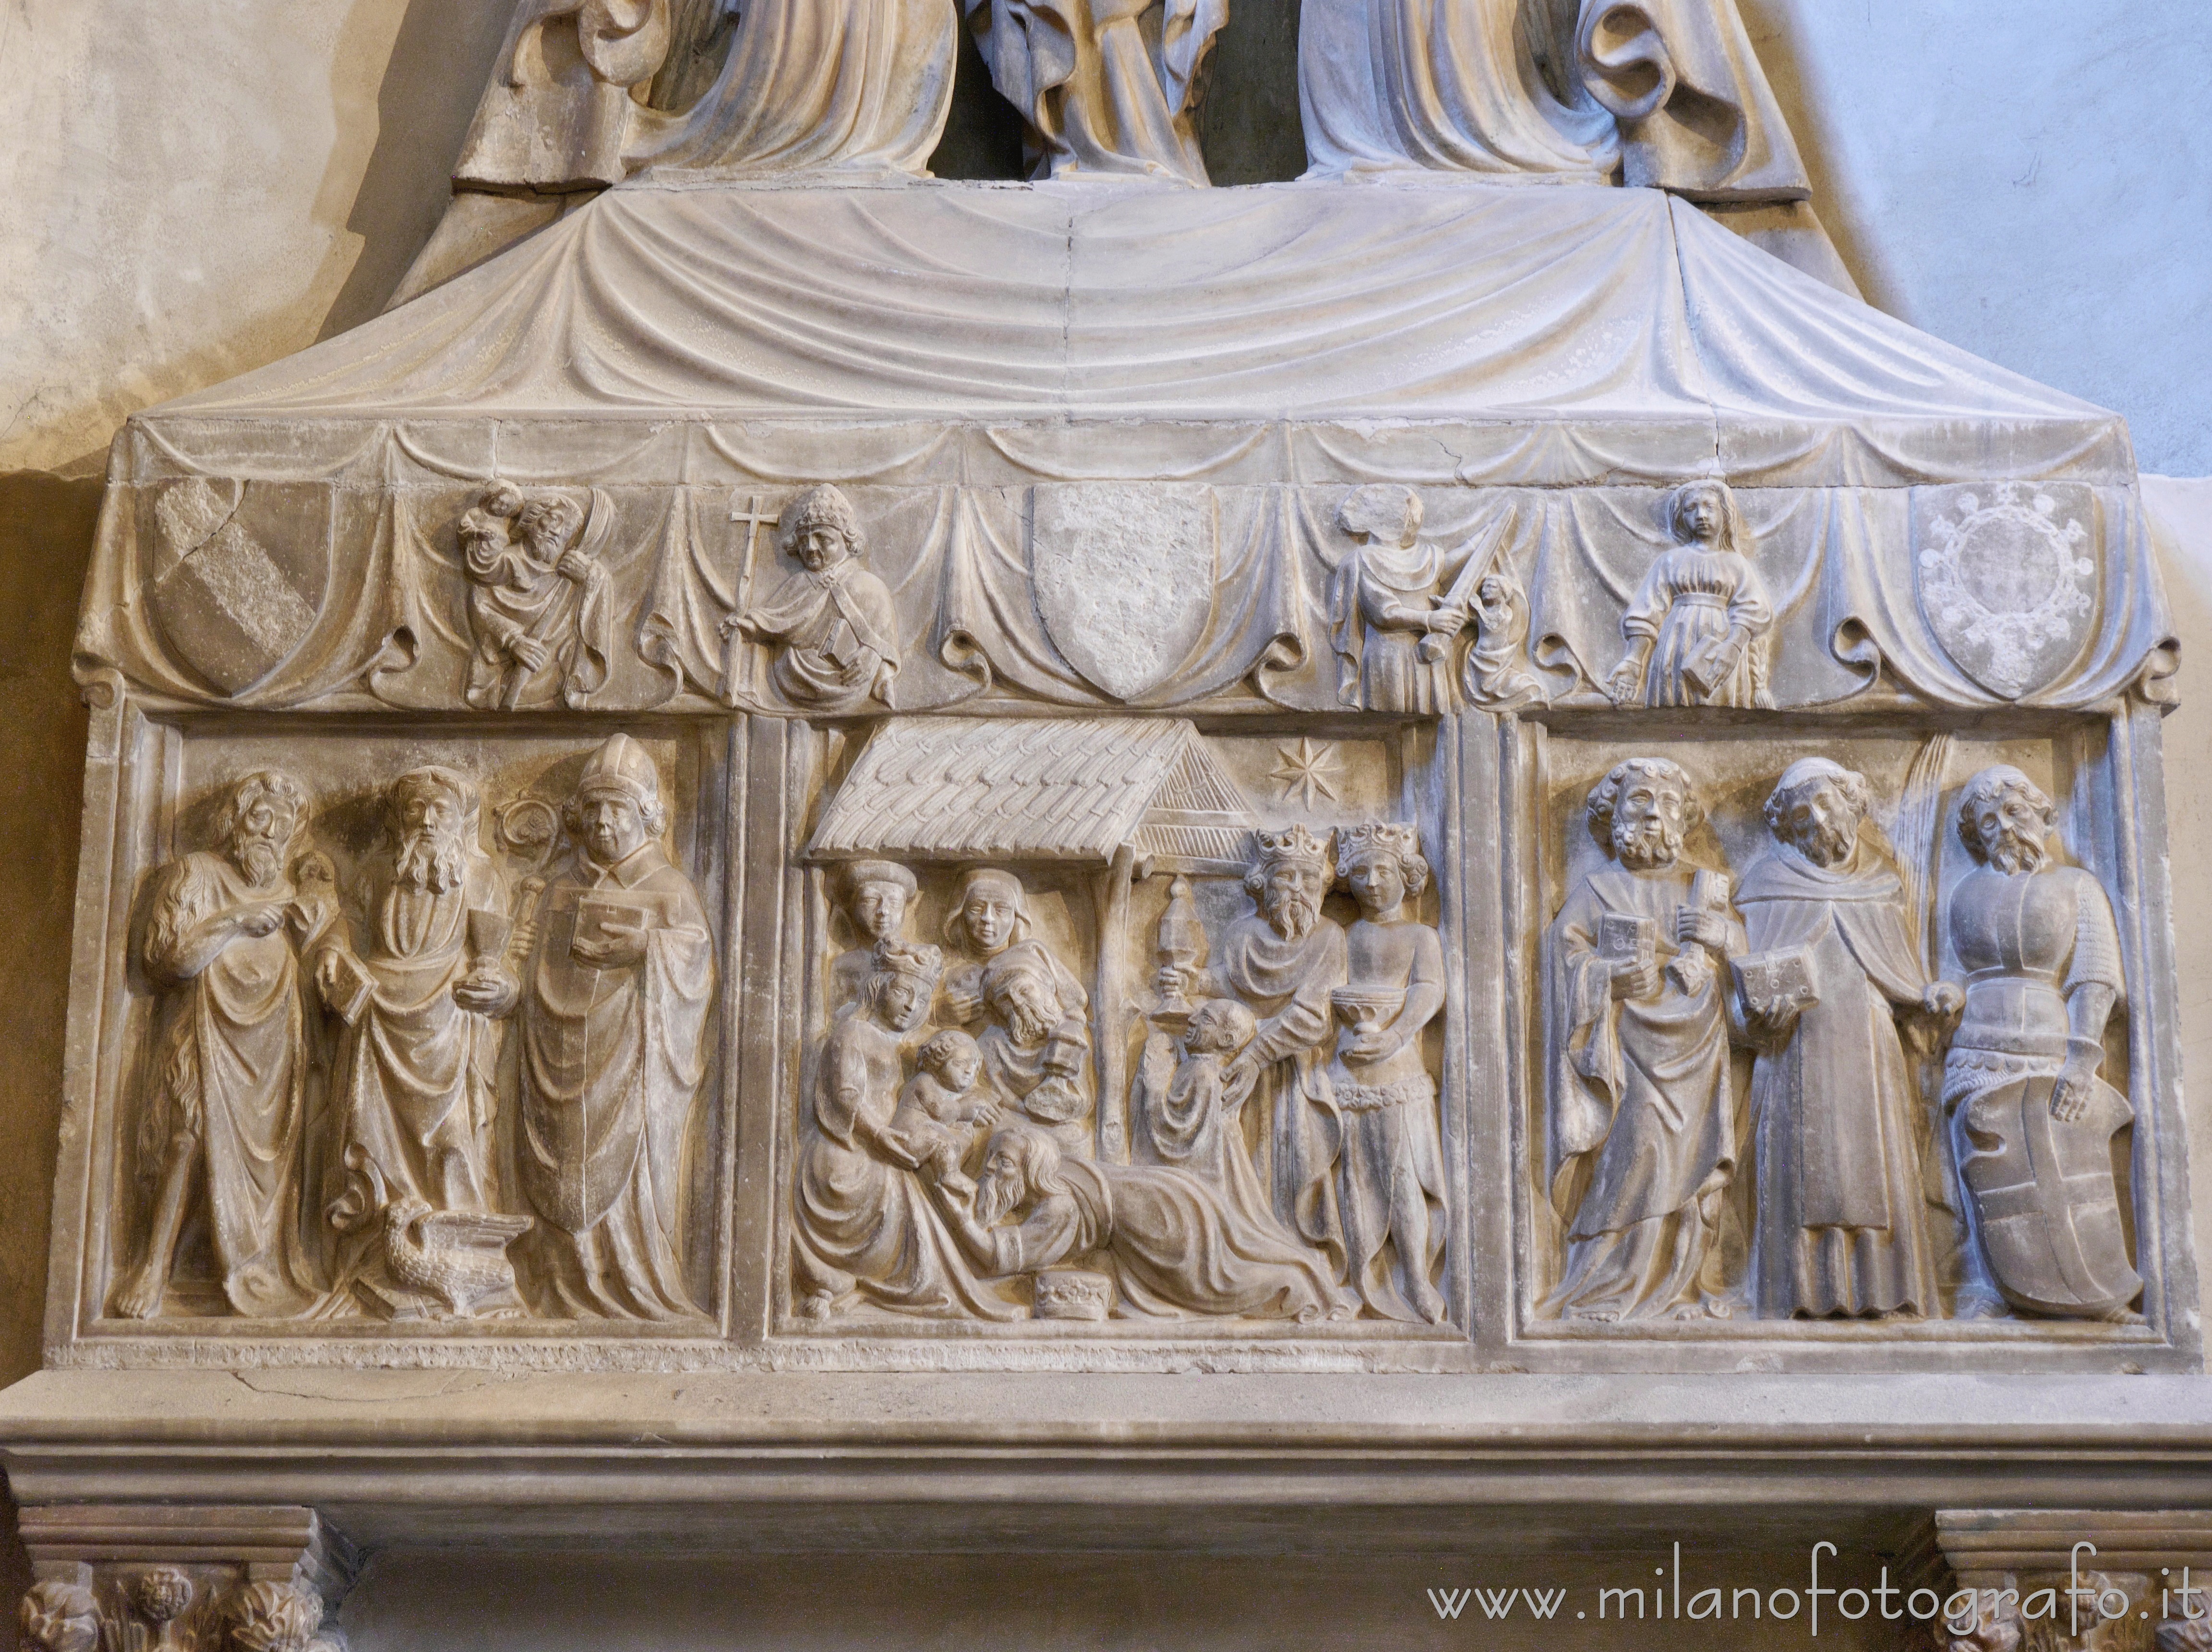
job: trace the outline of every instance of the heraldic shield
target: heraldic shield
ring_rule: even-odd
[[[2027,1312],[2078,1317],[2124,1307],[2140,1292],[2143,1283],[2130,1264],[2116,1198],[2110,1139],[2134,1118],[2127,1099],[2100,1079],[2084,1116],[2070,1123],[2054,1119],[2050,1106],[2056,1080],[2048,1075],[2025,1078],[1984,1092],[1968,1103],[1966,1133],[1971,1149],[1960,1168],[1974,1199],[1983,1245],[2000,1289],[2011,1304]]]

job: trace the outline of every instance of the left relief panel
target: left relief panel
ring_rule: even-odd
[[[563,1335],[716,1335],[722,1296],[715,1212],[721,1166],[728,727],[720,724],[348,729],[308,734],[242,720],[157,721],[126,711],[106,1003],[95,1050],[87,1229],[76,1338],[314,1339],[507,1339],[560,1326]]]

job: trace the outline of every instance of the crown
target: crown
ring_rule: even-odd
[[[1255,832],[1258,865],[1263,869],[1285,863],[1308,864],[1326,869],[1329,860],[1329,843],[1327,835],[1317,836],[1301,823],[1279,831],[1259,830]]]
[[[1413,824],[1377,823],[1358,825],[1342,829],[1337,838],[1338,875],[1347,877],[1356,865],[1371,857],[1387,855],[1402,862],[1419,858],[1419,828]]]

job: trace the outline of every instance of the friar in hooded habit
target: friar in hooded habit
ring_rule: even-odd
[[[715,963],[707,916],[692,882],[670,859],[660,840],[668,822],[654,761],[635,739],[617,733],[586,760],[566,816],[576,856],[540,896],[520,1016],[519,1157],[521,1186],[539,1220],[526,1241],[531,1287],[543,1313],[664,1321],[699,1312],[685,1284],[681,1229],[689,1129],[705,1072]]]
[[[1786,769],[1765,806],[1776,847],[1747,872],[1736,897],[1746,923],[1749,954],[1731,963],[1747,1038],[1757,1050],[1753,1081],[1758,1214],[1752,1265],[1759,1310],[1767,1317],[1940,1314],[1915,1120],[1918,1106],[1896,1022],[1900,1012],[1950,1018],[1964,1001],[1957,986],[1929,981],[1910,933],[1899,874],[1863,832],[1872,799],[1866,778],[1826,758],[1805,758]]]

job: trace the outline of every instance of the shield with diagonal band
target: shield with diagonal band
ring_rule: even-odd
[[[2130,1263],[2118,1203],[2110,1141],[2134,1116],[2125,1098],[2100,1079],[2084,1115],[2070,1123],[2053,1117],[2050,1106],[2056,1080],[2048,1075],[2021,1078],[1985,1091],[1966,1103],[1966,1151],[1960,1168],[1973,1197],[1982,1244],[2002,1294],[2015,1306],[2032,1312],[2067,1316],[2090,1315],[2130,1303],[2143,1285]]]
[[[155,495],[150,513],[154,541],[144,580],[148,604],[176,659],[228,695],[235,696],[270,675],[295,654],[313,630],[324,604],[329,581],[329,501],[326,489],[315,485],[245,483],[192,477],[172,483]]]

